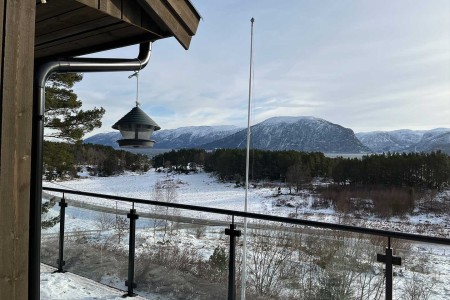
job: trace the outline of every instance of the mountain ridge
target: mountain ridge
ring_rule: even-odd
[[[450,128],[436,128],[429,130],[416,130],[404,129],[389,131],[383,131],[361,132],[355,134],[361,142],[376,153],[391,152],[430,152],[440,150],[450,155]]]
[[[368,153],[372,151],[366,147],[357,139],[352,130],[330,122],[323,119],[307,116],[289,117],[273,117],[252,126],[251,130],[252,138],[251,143],[253,148],[264,150],[294,150],[311,152],[340,153]],[[244,148],[246,145],[246,130],[242,130],[230,136],[201,146],[209,150],[217,148]]]
[[[402,129],[390,131],[375,131],[354,133],[352,129],[312,116],[281,116],[267,119],[252,126],[251,148],[265,150],[282,150],[315,151],[327,153],[342,153],[355,154],[393,152],[428,152],[440,150],[450,154],[450,128],[439,128],[428,130],[418,130]],[[231,125],[220,125],[218,126],[192,126],[156,131],[151,138],[157,141],[153,149],[169,149],[198,148],[210,150],[218,148],[246,148],[246,129]],[[110,132],[95,135],[86,139],[84,143],[92,143],[108,145],[119,149],[116,140],[121,139],[120,132]]]

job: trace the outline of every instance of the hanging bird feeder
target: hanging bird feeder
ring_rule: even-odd
[[[117,141],[120,147],[131,148],[150,148],[154,146],[155,141],[150,139],[153,132],[161,129],[156,122],[151,119],[148,115],[137,106],[129,112],[111,127],[114,129],[119,130],[123,138]]]
[[[161,129],[158,124],[149,117],[143,110],[139,108],[138,93],[139,95],[139,70],[128,77],[136,77],[137,81],[136,91],[136,106],[111,127],[114,129],[119,130],[123,138],[117,141],[120,147],[125,148],[150,148],[154,146],[155,141],[150,139],[153,132]]]

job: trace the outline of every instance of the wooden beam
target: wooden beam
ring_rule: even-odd
[[[141,7],[136,1],[122,0],[74,0],[79,3],[83,4],[91,8],[96,9],[108,15],[124,21],[135,26],[139,26],[148,31],[149,31],[162,38],[168,37],[168,32],[164,33],[160,27],[144,12],[143,12]]]
[[[178,17],[176,17],[166,5],[159,0],[136,0],[142,7],[145,12],[150,15],[161,28],[166,28],[180,43],[186,50],[189,48],[191,37],[185,28],[180,23]]]
[[[167,6],[170,6],[173,11],[178,17],[179,21],[183,24],[185,28],[191,36],[195,34],[197,30],[200,18],[198,14],[189,2],[184,0],[164,0],[167,2]]]
[[[75,0],[78,2],[87,6],[94,8],[99,9],[99,2],[100,0]],[[103,1],[104,1],[106,0],[101,0]]]
[[[5,15],[3,14],[5,13],[4,8],[5,0],[0,0],[0,8],[1,6],[0,13],[0,23],[1,21],[0,28],[0,37],[3,37],[4,27],[3,29],[3,27]],[[0,79],[2,82],[3,74],[3,38],[0,42],[0,59],[1,57],[0,66]],[[0,104],[0,121],[1,119],[2,111],[2,107]],[[1,121],[0,123],[0,146],[1,144]],[[0,159],[1,157],[1,146],[0,148]],[[1,85],[0,87],[0,94],[1,92]],[[1,167],[1,162],[0,165]]]
[[[31,127],[33,99],[34,32],[36,1],[32,0],[10,1],[0,0],[0,18],[1,47],[0,100],[1,111],[0,136],[0,260],[0,299],[28,300],[28,239],[30,185]]]
[[[140,26],[142,21],[142,13],[140,5],[137,2],[133,1],[126,1],[123,3],[122,10],[123,10],[122,19],[127,22],[131,24],[135,24]]]
[[[122,0],[103,0],[99,2],[99,9],[104,12],[111,16],[115,17],[118,19],[122,19]],[[125,2],[133,2],[129,0]]]

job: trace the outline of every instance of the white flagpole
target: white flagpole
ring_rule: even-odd
[[[245,192],[245,196],[244,211],[247,212],[248,208],[248,199],[249,177],[249,168],[250,130],[250,120],[251,104],[252,82],[253,60],[253,28],[254,18],[251,18],[251,33],[250,56],[250,67],[249,86],[248,109],[247,139],[246,160],[246,175]],[[241,300],[245,300],[247,269],[247,219],[245,216],[244,221],[244,230],[243,253],[243,260],[241,282]]]

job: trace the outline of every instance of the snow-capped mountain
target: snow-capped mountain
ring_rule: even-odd
[[[352,130],[319,118],[311,117],[274,117],[255,125],[251,129],[251,147],[263,150],[285,150],[316,151],[328,153],[365,153],[372,152],[357,139]],[[201,146],[206,149],[225,148],[246,148],[246,130],[244,129],[227,137]]]
[[[416,131],[404,129],[405,130],[388,131],[384,131],[364,132],[356,133],[357,138],[366,146],[371,149],[376,153],[401,151],[414,145],[418,143],[422,137],[425,131]]]
[[[193,148],[197,148],[201,145],[223,138],[243,129],[235,126],[228,126],[200,126],[182,127],[177,129],[163,130],[158,131],[153,134],[152,139],[156,140],[155,148],[160,149],[170,149]]]
[[[199,126],[183,127],[176,129],[170,129],[157,131],[153,133],[152,137],[156,142],[153,149],[172,149],[191,148],[195,148],[201,145],[224,137],[243,129],[235,126],[225,126]],[[122,138],[119,132],[117,132],[102,133],[95,135],[84,140],[85,143],[101,144],[111,146],[118,149],[119,147],[116,141]]]
[[[421,152],[429,152],[433,151],[440,150],[446,153],[450,154],[450,128],[437,128],[424,133],[420,141],[416,144],[412,146],[407,149],[408,151]]]
[[[319,118],[303,116],[304,117],[274,117],[252,126],[251,135],[251,147],[263,150],[284,150],[317,151],[327,153],[368,153],[373,152],[377,153],[388,152],[429,152],[439,150],[450,154],[450,128],[440,128],[427,131],[417,131],[405,129],[392,131],[359,132],[355,135],[352,130]],[[193,148],[213,149],[220,148],[246,148],[246,129],[233,126],[193,126],[174,129],[156,131],[152,137],[156,142],[154,149],[170,149]],[[106,145],[118,148],[117,140],[121,139],[120,132],[111,132],[98,134],[86,139],[84,143],[90,143]]]
[[[402,130],[366,132],[356,133],[356,135],[363,144],[377,153],[388,152],[429,152],[438,150],[442,150],[443,152],[450,153],[450,128],[438,128],[427,131],[421,130],[416,131],[404,129]]]
[[[119,147],[117,140],[121,139],[121,137],[120,132],[116,131],[112,132],[95,134],[94,136],[89,137],[84,140],[84,143],[100,144],[101,145],[110,146],[114,148],[118,149]]]

